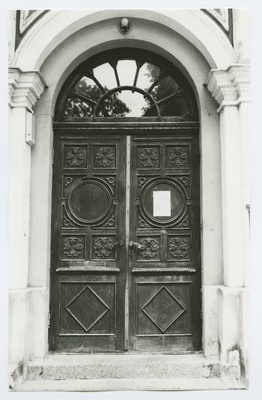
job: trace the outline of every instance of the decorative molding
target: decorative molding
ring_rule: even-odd
[[[105,272],[109,273],[109,272],[113,273],[117,273],[121,271],[119,270],[121,269],[112,267],[94,266],[71,266],[69,267],[61,267],[56,269],[56,272],[75,272]]]
[[[73,228],[80,229],[84,227],[85,226],[78,223],[76,223],[73,219],[72,221],[72,216],[69,217],[69,216],[65,209],[65,206],[63,206],[63,209],[62,228]]]
[[[152,274],[156,273],[157,274],[164,274],[168,273],[168,274],[172,273],[176,274],[183,273],[195,273],[197,269],[193,268],[187,268],[181,267],[183,268],[175,267],[173,268],[135,268],[130,272],[137,274],[141,273],[142,274],[148,273]]]
[[[114,128],[115,130],[119,129],[125,135],[127,134],[122,130],[125,129],[135,128],[139,130],[144,130],[145,128],[158,129],[173,129],[195,130],[198,135],[199,121],[185,121],[187,122],[180,121],[176,121],[170,122],[166,121],[160,122],[155,121],[153,122],[131,122],[129,121],[125,122],[123,117],[121,122],[96,122],[92,121],[74,122],[55,122],[54,125],[55,130],[60,130],[64,131],[73,129],[78,130],[84,130],[88,128],[97,129],[103,128],[106,130]]]
[[[224,33],[232,46],[234,45],[233,34],[233,14],[234,10],[232,9],[201,9],[201,11],[208,15]]]
[[[242,102],[250,102],[250,65],[245,65],[237,64],[231,66],[226,70],[212,69],[209,74],[207,80],[206,84],[208,89],[219,104],[218,113],[226,106],[238,106]]]
[[[34,113],[33,108],[37,101],[40,97],[44,90],[47,86],[40,72],[38,71],[30,71],[22,72],[19,68],[15,67],[9,67],[9,82],[8,80],[9,87],[9,103],[11,108],[18,107],[26,108],[28,110],[32,113]]]
[[[145,220],[140,217],[142,216],[139,216],[139,224],[140,228],[149,228],[151,227]]]
[[[242,64],[237,64],[239,65],[234,65],[229,68],[228,71],[231,79],[237,90],[238,96],[238,102],[250,102],[250,66],[246,64],[240,65]]]
[[[111,177],[107,177],[106,179],[109,184],[113,186],[115,186],[116,181],[115,183],[115,177],[109,176]]]
[[[16,13],[16,32],[15,45],[15,49],[17,49],[20,43],[24,37],[30,30],[45,14],[50,12],[50,10],[17,10]]]
[[[101,226],[112,228],[115,227],[115,216],[113,213],[112,216],[106,221],[104,225]]]
[[[178,223],[177,227],[180,228],[185,228],[183,229],[188,228],[189,228],[190,224],[189,223],[189,218],[187,214],[186,217],[182,219],[182,221]]]
[[[8,43],[8,65],[10,66],[13,62],[14,57],[15,49],[13,42],[9,40]]]
[[[184,187],[188,187],[189,183],[189,181],[190,177],[182,176],[184,177],[179,177],[178,180],[182,183]]]
[[[144,186],[148,181],[150,178],[146,177],[138,177],[138,188],[140,188]]]
[[[207,81],[207,87],[220,106],[225,102],[235,102],[237,99],[237,91],[231,80],[229,75],[227,71],[223,70],[218,70],[212,69],[209,74]]]
[[[41,15],[48,11],[49,10],[22,10],[20,11],[19,26],[19,32],[21,36]]]
[[[67,176],[64,181],[64,187],[66,187],[70,185],[73,181],[73,178],[69,176]]]
[[[223,26],[226,31],[230,30],[229,29],[229,10],[227,9],[219,9],[219,11],[216,10],[218,9],[205,9],[207,10],[203,10],[212,16]]]

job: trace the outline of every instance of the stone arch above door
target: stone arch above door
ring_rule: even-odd
[[[217,24],[207,15],[200,10],[181,10],[175,9],[173,10],[104,10],[99,11],[85,10],[71,10],[70,14],[62,10],[54,10],[50,11],[32,27],[28,34],[21,43],[16,56],[16,63],[23,69],[39,69],[46,59],[58,45],[69,39],[73,32],[77,32],[91,25],[100,24],[104,26],[111,21],[111,29],[116,25],[123,16],[130,18],[135,28],[152,23],[160,30],[166,27],[172,31],[182,36],[200,51],[213,68],[225,68],[232,63],[233,51],[232,46],[226,35],[222,36],[221,31]],[[30,41],[31,46],[26,46],[27,41]]]

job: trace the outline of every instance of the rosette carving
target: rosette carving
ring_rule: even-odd
[[[100,258],[104,258],[110,256],[114,247],[114,243],[112,239],[108,237],[98,237],[94,242],[93,246],[95,254]]]
[[[149,259],[154,258],[157,254],[158,248],[159,250],[159,245],[157,240],[153,238],[147,237],[148,238],[144,238],[139,241],[139,245],[138,250],[139,248],[139,254],[144,258]]]
[[[77,167],[83,164],[83,163],[85,159],[85,154],[84,150],[80,147],[74,146],[75,147],[70,147],[66,152],[66,163],[73,167]]]
[[[187,161],[188,157],[188,155],[186,151],[182,148],[180,147],[173,147],[169,152],[168,157],[170,164],[178,168],[179,168],[185,165]]]
[[[144,167],[152,168],[152,167],[156,166],[159,160],[158,153],[154,148],[144,148],[140,154],[139,156],[140,162]]]
[[[179,237],[175,237],[175,238],[170,239],[168,248],[169,252],[173,257],[178,259],[183,258],[188,254],[189,248],[189,244],[187,240],[183,238]]]
[[[109,147],[102,147],[98,149],[96,153],[96,163],[100,166],[104,168],[107,168],[113,166],[115,161],[115,155],[113,150]]]
[[[81,241],[76,237],[68,237],[64,242],[63,247],[63,251],[66,256],[70,258],[77,258],[81,253],[84,247]]]

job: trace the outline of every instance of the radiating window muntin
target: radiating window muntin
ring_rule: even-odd
[[[167,61],[159,57],[155,57],[149,52],[136,50],[126,51],[124,51],[106,52],[97,60],[89,60],[81,65],[68,79],[61,93],[56,112],[57,120],[64,121],[89,119],[94,120],[101,118],[156,118],[160,120],[170,117],[181,120],[198,120],[197,109],[192,89],[188,82],[178,69]]]

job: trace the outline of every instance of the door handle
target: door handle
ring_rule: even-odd
[[[129,243],[129,247],[131,248],[135,247],[139,249],[143,246],[137,242],[131,241]]]
[[[113,243],[115,245],[113,246],[118,246],[122,247],[124,243],[124,241],[122,240],[118,240],[120,241],[117,241]]]

